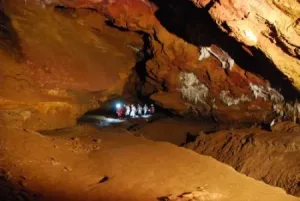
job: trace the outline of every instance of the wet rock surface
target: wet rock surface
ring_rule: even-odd
[[[201,133],[194,142],[189,143],[184,146],[198,153],[211,156],[220,161],[233,167],[238,171],[246,175],[265,182],[266,183],[283,188],[289,193],[300,197],[299,178],[299,167],[300,136],[298,130],[300,126],[293,123],[284,122],[276,125],[272,128],[274,132],[269,132],[258,129],[230,130],[209,134]]]

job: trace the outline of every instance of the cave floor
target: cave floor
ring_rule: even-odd
[[[89,134],[94,134],[90,137],[99,137],[102,139],[107,139],[112,140],[117,137],[118,138],[127,134],[133,135],[137,137],[145,138],[150,140],[157,141],[168,142],[179,146],[184,144],[192,138],[198,135],[200,131],[208,133],[216,131],[218,129],[218,125],[213,123],[202,123],[198,121],[194,120],[187,120],[178,118],[174,118],[166,116],[162,114],[158,114],[157,117],[149,118],[122,119],[115,123],[98,123],[104,121],[96,120],[104,116],[90,116],[91,119],[90,122],[82,122],[79,127],[82,130],[78,130],[78,127],[57,130],[41,132],[46,135],[64,137],[62,138],[79,137],[85,134],[85,130],[81,127],[88,127],[90,126],[98,128],[99,131],[95,134],[91,133]],[[118,119],[110,118],[113,120],[118,121]]]
[[[269,186],[238,173],[230,167],[221,163],[210,157],[204,156],[166,142],[153,141],[145,138],[150,138],[162,141],[171,141],[163,133],[177,136],[172,143],[177,144],[183,140],[183,135],[179,133],[187,128],[192,133],[197,131],[199,127],[177,122],[173,119],[162,119],[155,122],[141,126],[137,131],[132,132],[120,127],[113,127],[99,128],[89,124],[81,124],[74,127],[41,134],[31,130],[5,127],[0,127],[0,158],[3,178],[11,183],[0,182],[1,195],[7,195],[4,200],[34,200],[149,200],[158,200],[159,197],[171,195],[179,195],[186,192],[198,192],[198,200],[275,200],[299,200],[299,199],[285,194],[283,190]]]

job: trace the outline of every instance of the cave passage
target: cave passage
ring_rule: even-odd
[[[53,1],[1,0],[0,5],[0,201],[147,201],[178,201],[221,200],[244,201],[250,200],[299,201],[300,189],[298,176],[300,163],[300,125],[300,108],[287,101],[299,98],[298,92],[286,78],[263,54],[254,48],[245,47],[221,31],[207,13],[212,3],[200,10],[189,0],[97,1],[73,1],[63,0]],[[211,56],[203,65],[197,60],[200,47],[206,47],[216,45],[228,53],[239,66],[235,73],[221,68],[218,61]],[[126,105],[148,105],[147,114],[135,118],[116,114]],[[280,89],[286,99],[281,101],[281,95],[276,89]],[[251,79],[262,85],[249,85]],[[190,55],[184,55],[183,50],[187,50]],[[156,109],[151,114],[151,105]],[[272,103],[271,98],[280,100]],[[150,13],[156,7],[156,13]],[[287,195],[282,189],[293,195]],[[144,16],[149,10],[149,16]]]

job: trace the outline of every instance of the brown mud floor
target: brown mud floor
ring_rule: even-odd
[[[164,200],[163,196],[174,195],[172,200],[187,200],[176,196],[186,192],[196,192],[194,197],[188,200],[226,200],[234,201],[259,200],[289,201],[300,199],[288,195],[281,189],[270,186],[238,173],[231,167],[221,163],[210,157],[201,155],[194,152],[167,142],[156,142],[145,138],[152,138],[158,140],[168,140],[158,136],[162,133],[175,136],[173,144],[181,143],[184,138],[180,133],[188,131],[192,133],[201,128],[187,124],[175,122],[170,119],[164,119],[141,127],[138,131],[132,132],[120,127],[98,128],[89,124],[78,125],[71,128],[48,132],[46,136],[31,130],[4,127],[0,127],[0,166],[2,170],[2,178],[0,183],[1,201],[26,200],[49,200],[96,201],[124,200],[128,201],[143,200]]]
[[[275,124],[272,128],[272,132],[270,132],[256,128],[248,129],[240,129],[224,130],[208,135],[202,132],[194,141],[185,145],[185,147],[194,151],[200,154],[211,156],[221,162],[229,165],[233,167],[238,171],[246,175],[271,185],[283,188],[290,194],[300,197],[300,168],[300,125],[293,122],[282,122]]]

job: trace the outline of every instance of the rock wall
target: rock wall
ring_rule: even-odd
[[[22,65],[28,66],[32,69],[26,75],[43,87],[71,88],[93,90],[104,90],[113,85],[117,81],[117,86],[107,94],[121,94],[126,87],[134,87],[126,84],[131,69],[135,64],[133,58],[141,50],[149,56],[145,65],[136,66],[139,77],[137,90],[144,96],[150,96],[157,104],[183,115],[191,114],[212,119],[219,122],[230,122],[251,123],[259,121],[269,122],[273,118],[272,105],[284,101],[283,97],[292,99],[298,96],[298,92],[292,86],[289,81],[262,53],[251,47],[243,45],[220,30],[208,13],[206,8],[198,9],[192,2],[184,0],[173,1],[167,0],[162,1],[130,0],[111,1],[93,0],[76,0],[26,1],[16,0],[9,3],[3,1],[5,9],[12,21],[11,25],[14,29],[20,41],[12,46],[16,49],[4,50],[25,60]],[[29,33],[30,27],[27,22],[23,24],[20,20],[23,14],[17,10],[23,8],[29,13],[38,13],[40,20],[34,28],[35,32]],[[117,29],[125,31],[127,35],[143,34],[149,44],[144,48],[135,36],[130,36],[125,45],[122,37],[112,38],[112,34],[104,34],[110,32],[116,32]],[[48,10],[62,10],[65,16],[73,16],[73,19],[63,19]],[[109,38],[116,41],[113,47],[104,45],[103,40],[98,38],[99,34],[103,38]],[[52,22],[53,14],[56,21],[60,21],[58,25]],[[205,6],[199,0],[197,5]],[[46,26],[51,28],[45,32]],[[83,40],[73,40],[79,37]],[[109,61],[105,58],[114,58]],[[212,3],[206,5],[210,8]],[[38,51],[40,56],[35,56]],[[111,56],[110,52],[116,53]],[[38,41],[35,45],[34,40]]]
[[[265,59],[256,59],[253,55],[253,50],[243,46],[219,30],[205,10],[198,9],[191,3],[184,1],[143,1],[139,0],[105,1],[70,1],[59,0],[65,7],[95,9],[99,14],[107,16],[114,25],[128,30],[144,32],[150,36],[150,48],[152,52],[152,58],[147,62],[146,71],[146,81],[142,89],[143,95],[153,95],[150,97],[163,107],[172,109],[181,114],[193,113],[198,116],[211,117],[218,121],[240,121],[245,122],[270,121],[272,117],[272,97],[274,93],[281,99],[281,94],[271,87],[270,83],[260,76],[275,82],[279,88],[283,87],[283,92],[296,97],[297,93],[278,71]],[[195,76],[199,85],[208,89],[205,98],[196,93],[196,102],[186,96],[185,84],[181,78],[183,73]],[[208,48],[212,54],[202,58],[200,51],[203,47]],[[265,94],[267,98],[257,97],[258,90]],[[226,68],[228,58],[232,58],[230,68]],[[173,100],[167,100],[167,96],[172,96]],[[265,72],[260,70],[265,68]]]
[[[201,133],[194,142],[188,143],[185,147],[195,151],[200,154],[208,155],[213,157],[220,161],[230,165],[240,172],[244,174],[271,185],[283,188],[289,193],[293,195],[300,196],[299,175],[299,159],[300,144],[298,132],[300,127],[292,123],[283,123],[276,126],[275,130],[271,133],[257,129],[222,131],[211,134],[207,134]]]
[[[123,92],[136,61],[136,52],[131,49],[129,45],[137,47],[143,46],[143,41],[140,35],[135,33],[126,33],[106,25],[105,22],[106,18],[90,10],[68,10],[61,7],[46,7],[35,1],[20,1],[2,1],[0,13],[0,93],[0,124],[2,125],[40,130],[56,129],[75,125],[77,119],[87,111],[98,108],[100,104],[112,95],[121,95]]]
[[[191,0],[200,8],[205,8],[219,26],[219,27],[239,41],[249,46],[254,46],[261,50],[276,66],[279,70],[285,74],[298,89],[300,88],[300,21],[300,5],[299,1],[287,0],[259,0],[249,1],[246,3],[242,0],[223,0],[219,1],[205,0]]]

